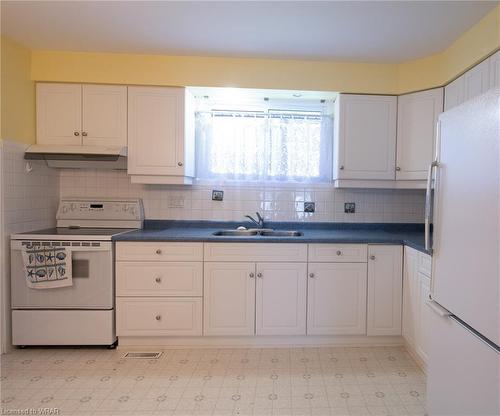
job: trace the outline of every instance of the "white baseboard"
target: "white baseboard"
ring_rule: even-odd
[[[427,373],[427,364],[411,345],[408,343],[406,339],[403,339],[404,346],[407,351],[412,358],[417,364],[426,375]]]
[[[403,338],[399,336],[342,336],[337,336],[235,336],[231,337],[227,336],[172,337],[119,337],[118,348],[129,347],[153,348],[157,347],[166,348],[190,348],[194,347],[201,348],[241,348],[274,347],[326,347],[330,346],[347,347],[358,347],[403,346]]]

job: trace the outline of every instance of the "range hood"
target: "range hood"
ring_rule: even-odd
[[[48,166],[56,168],[62,168],[103,169],[125,170],[127,167],[127,146],[93,146],[71,145],[38,145],[32,145],[26,149],[24,157],[27,160],[45,160]]]

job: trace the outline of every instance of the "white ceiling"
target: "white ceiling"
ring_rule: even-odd
[[[363,61],[368,62],[399,62],[425,56],[442,51],[499,3],[491,1],[356,1],[319,2],[307,1],[234,1],[228,2],[192,1],[131,1],[34,1],[1,1],[1,28],[3,33],[34,49],[162,54],[225,56]]]

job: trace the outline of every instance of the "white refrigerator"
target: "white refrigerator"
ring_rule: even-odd
[[[500,173],[500,89],[494,89],[479,97],[441,114],[438,125],[437,156],[429,171],[426,205],[426,242],[432,252],[433,262],[430,299],[427,304],[433,312],[429,314],[429,347],[427,406],[429,416],[448,415],[459,416],[500,415]],[[428,231],[431,221],[433,225],[432,242]],[[435,191],[431,199],[431,182]]]

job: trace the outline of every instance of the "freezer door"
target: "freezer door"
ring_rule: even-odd
[[[433,307],[434,313],[430,313],[430,334],[428,343],[429,353],[427,391],[427,408],[429,416],[495,416],[500,414],[500,354],[444,313],[440,314]]]
[[[496,89],[440,115],[440,135],[438,147],[438,165],[436,169],[434,206],[433,265],[431,288],[433,299],[495,343],[500,344],[499,328],[500,236],[500,151],[499,111],[500,89]]]

